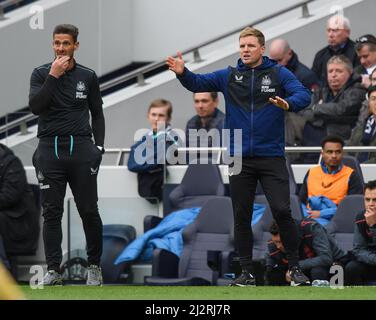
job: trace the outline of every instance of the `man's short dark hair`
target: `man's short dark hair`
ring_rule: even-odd
[[[56,26],[53,32],[53,36],[56,34],[66,34],[71,35],[74,41],[74,43],[76,43],[78,38],[79,30],[76,26],[69,24],[61,24]]]
[[[376,188],[376,180],[370,180],[372,181],[367,181],[369,182],[365,183],[364,188],[364,194],[367,189],[370,190],[375,190]]]
[[[355,49],[358,53],[364,46],[368,46],[368,49],[373,52],[376,51],[376,37],[371,34],[368,34],[364,35],[355,40],[356,46],[355,44]]]
[[[370,86],[367,91],[367,96],[369,99],[370,94],[375,91],[376,91],[376,86]]]
[[[279,234],[280,233],[278,224],[277,224],[275,220],[273,220],[271,225],[269,229],[269,232],[273,235],[275,236]]]
[[[209,92],[212,99],[214,101],[218,99],[218,93],[216,92]],[[196,93],[200,93],[200,92],[197,92],[193,93],[194,98]]]
[[[322,140],[321,145],[322,149],[324,149],[326,143],[330,142],[334,143],[338,143],[342,145],[341,146],[343,149],[345,142],[344,144],[344,140],[341,137],[332,135],[328,135],[330,136],[327,136]]]

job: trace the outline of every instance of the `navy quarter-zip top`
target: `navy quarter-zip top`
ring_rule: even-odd
[[[183,73],[177,77],[184,87],[193,92],[210,92],[215,91],[223,93],[225,101],[226,110],[225,129],[230,129],[230,154],[233,155],[238,148],[234,148],[234,129],[242,129],[242,143],[241,154],[235,155],[265,157],[284,156],[285,141],[284,136],[284,110],[270,103],[269,98],[279,96],[285,99],[289,104],[289,111],[298,112],[309,105],[311,93],[308,89],[304,87],[288,69],[278,64],[264,55],[261,65],[251,69],[239,59],[236,68],[232,67],[205,74],[194,74],[186,68]]]

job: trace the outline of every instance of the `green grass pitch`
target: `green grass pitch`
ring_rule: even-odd
[[[34,300],[282,300],[370,300],[376,300],[376,287],[346,287],[343,289],[332,289],[328,287],[250,287],[243,288],[235,287],[163,287],[137,286],[117,286],[105,285],[101,287],[72,286],[52,287],[46,287],[43,289],[32,289],[24,284],[21,288],[27,299]]]

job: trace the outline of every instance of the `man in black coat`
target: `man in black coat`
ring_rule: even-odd
[[[15,255],[35,251],[39,234],[39,212],[37,208],[31,188],[27,182],[25,170],[21,162],[8,147],[0,143],[0,258],[5,265],[9,267],[7,256]]]
[[[321,86],[327,84],[327,63],[330,58],[336,55],[344,55],[349,59],[354,67],[361,65],[355,49],[355,43],[349,38],[350,34],[350,23],[348,19],[342,15],[337,14],[337,15],[332,16],[328,19],[326,32],[327,32],[328,45],[316,53],[313,64],[312,69],[316,74],[321,82]]]
[[[305,65],[299,61],[298,56],[290,47],[289,43],[285,39],[279,38],[274,40],[270,43],[269,50],[269,56],[271,58],[291,71],[302,84],[311,91],[313,92],[319,88],[320,82],[316,74]],[[302,140],[302,134],[305,123],[305,120],[300,116],[292,112],[288,112],[285,116],[285,138],[286,146],[295,146],[300,144]],[[289,154],[288,157],[291,162],[298,158],[298,156]]]

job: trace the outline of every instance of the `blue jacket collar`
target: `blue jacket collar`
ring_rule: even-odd
[[[322,169],[324,173],[329,174],[333,174],[333,175],[341,171],[343,167],[343,166],[342,162],[337,169],[331,172],[328,171],[328,169],[323,160],[321,160],[320,164]]]

